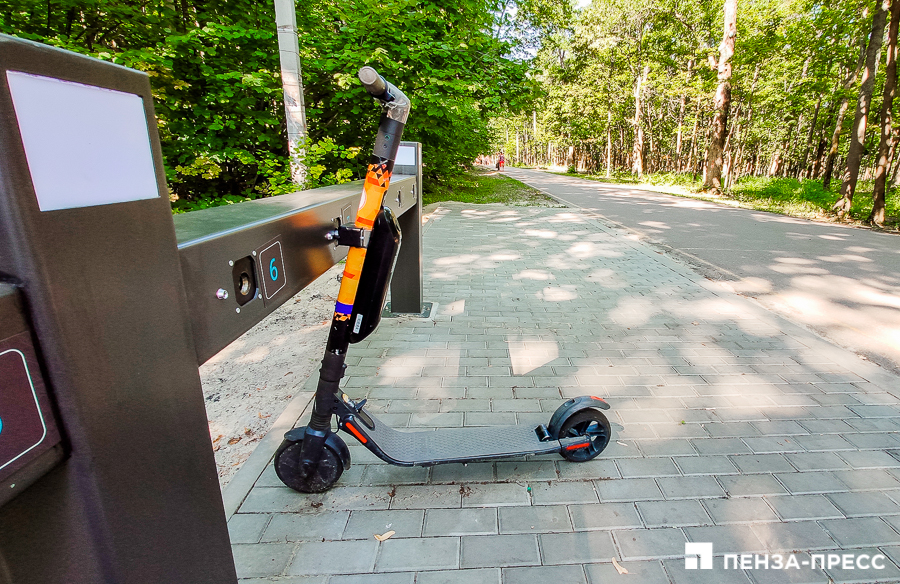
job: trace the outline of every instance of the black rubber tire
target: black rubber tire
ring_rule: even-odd
[[[325,445],[316,471],[306,478],[301,477],[299,471],[299,459],[303,441],[291,441],[285,440],[275,454],[274,463],[275,470],[277,475],[285,485],[301,493],[318,493],[325,492],[338,481],[344,469],[340,457],[329,447]]]
[[[559,438],[589,436],[592,442],[588,447],[570,450],[565,450],[560,453],[566,460],[574,462],[583,462],[593,459],[605,449],[611,437],[611,427],[605,415],[596,409],[586,409],[574,413],[563,421],[560,428]]]

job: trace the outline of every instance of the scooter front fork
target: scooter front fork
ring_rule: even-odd
[[[346,352],[327,351],[323,360],[311,418],[306,430],[300,454],[299,473],[304,478],[308,477],[316,468],[322,455],[325,442],[331,431],[331,419],[339,402],[340,390],[339,385],[344,373]]]

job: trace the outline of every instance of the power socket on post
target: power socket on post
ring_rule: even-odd
[[[232,272],[234,286],[235,298],[239,306],[243,306],[252,300],[257,294],[257,283],[256,281],[254,261],[250,255],[234,261]]]

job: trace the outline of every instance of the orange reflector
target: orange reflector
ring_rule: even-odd
[[[600,401],[606,403],[604,399],[596,396],[590,396],[592,399]]]
[[[572,450],[586,447],[590,445],[590,442],[585,442],[587,443],[568,445],[570,446],[566,446],[565,450]]]
[[[345,423],[345,427],[363,444],[367,443],[367,438],[352,425],[349,423]]]

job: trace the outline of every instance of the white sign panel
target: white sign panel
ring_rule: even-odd
[[[7,77],[34,188],[41,211],[49,211],[149,199],[159,196],[148,129],[142,99],[137,95],[8,70]]]
[[[402,145],[398,148],[398,152],[395,161],[395,165],[408,165],[412,166],[416,165],[416,157],[417,147]]]

